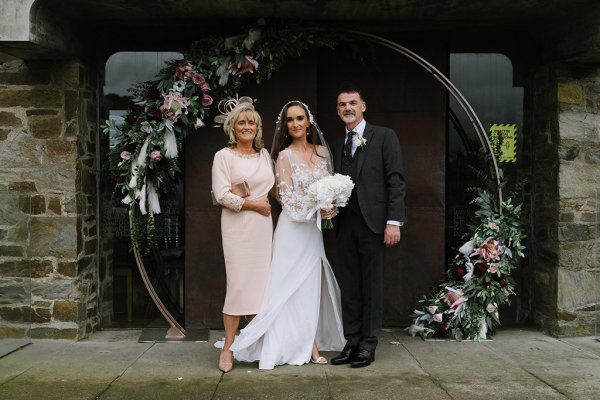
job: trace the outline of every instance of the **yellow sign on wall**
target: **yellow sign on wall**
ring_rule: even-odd
[[[516,162],[516,157],[517,131],[516,124],[492,124],[490,127],[490,140],[493,150],[498,162]]]

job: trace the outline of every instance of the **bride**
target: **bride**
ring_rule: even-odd
[[[314,218],[307,219],[310,210],[305,199],[306,193],[310,184],[332,173],[332,164],[329,150],[321,132],[307,106],[300,101],[291,101],[284,106],[279,116],[271,154],[276,163],[276,174],[278,198],[282,205],[282,211],[274,234],[273,253],[268,287],[258,315],[242,330],[230,348],[237,360],[251,362],[259,360],[259,369],[271,369],[275,366],[285,364],[300,365],[310,362],[326,365],[327,361],[318,351],[340,351],[345,343],[342,325],[339,288],[325,254],[322,235]],[[332,218],[335,212],[321,211],[323,218]]]

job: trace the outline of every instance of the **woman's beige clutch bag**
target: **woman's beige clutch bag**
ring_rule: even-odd
[[[231,192],[234,194],[243,198],[247,197],[251,194],[250,193],[249,187],[246,181],[241,181],[243,182],[236,183],[232,185]],[[217,202],[213,191],[211,191],[212,204],[215,205],[219,205],[219,203]]]
[[[247,197],[251,194],[250,193],[249,187],[246,181],[242,181],[242,182],[234,184],[232,186],[231,192],[234,194],[243,198]]]

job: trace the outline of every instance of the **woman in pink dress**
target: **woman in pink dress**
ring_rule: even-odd
[[[274,175],[272,161],[268,151],[263,148],[261,119],[251,103],[239,103],[228,115],[223,127],[229,138],[229,145],[215,154],[212,170],[212,187],[215,199],[222,206],[221,227],[223,249],[226,269],[227,287],[223,313],[225,339],[219,360],[219,369],[224,372],[229,372],[233,365],[233,354],[229,349],[234,340],[239,324],[241,315],[249,319],[258,313],[268,280],[272,250],[273,223],[271,217],[271,208],[267,196],[274,184]]]

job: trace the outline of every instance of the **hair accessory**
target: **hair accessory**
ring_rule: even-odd
[[[236,98],[222,99],[218,104],[217,110],[222,114],[214,116],[214,122],[218,125],[214,125],[216,126],[222,125],[225,121],[229,113],[230,113],[239,105],[247,103],[253,107],[253,102],[258,101],[247,96],[243,96],[239,98],[236,95]]]
[[[282,108],[278,115],[278,119],[277,119],[276,123],[280,123],[281,121],[283,111],[286,107],[292,103],[298,103],[304,106],[304,107],[308,113],[309,121],[309,122],[314,124],[315,120],[311,112],[309,107],[303,102],[298,100],[291,100],[293,101],[288,101]]]

